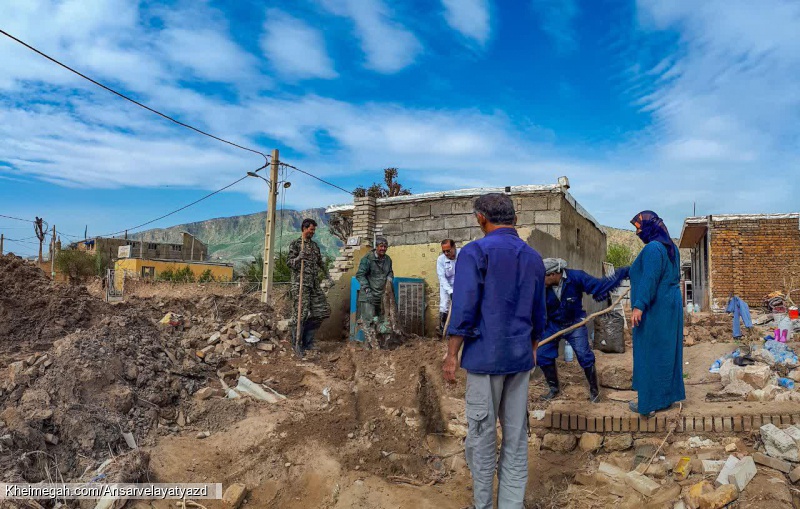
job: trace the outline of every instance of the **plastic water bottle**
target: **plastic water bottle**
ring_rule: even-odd
[[[564,347],[564,361],[567,362],[572,362],[574,359],[574,351],[570,344],[566,343]]]
[[[795,383],[792,379],[786,378],[778,378],[778,383],[780,386],[790,390],[793,390],[795,387]]]

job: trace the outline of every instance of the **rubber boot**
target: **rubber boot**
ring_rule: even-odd
[[[593,404],[599,402],[600,398],[597,376],[596,372],[595,365],[593,365],[587,368],[584,368],[585,375],[589,384],[590,400]]]
[[[300,340],[298,342],[297,333],[297,329],[296,325],[290,325],[291,337],[291,341],[292,347],[296,355],[300,358],[304,358],[304,352],[302,343],[302,339],[305,335],[305,331],[302,331]]]
[[[321,326],[321,322],[314,320],[307,321],[303,330],[302,339],[302,348],[304,352],[310,350],[314,350],[314,343],[315,335],[317,331]]]
[[[549,389],[548,394],[542,395],[540,399],[544,401],[548,401],[554,399],[559,394],[560,390],[556,365],[554,364],[547,366],[540,366],[547,382]]]

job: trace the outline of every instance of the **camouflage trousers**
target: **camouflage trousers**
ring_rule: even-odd
[[[331,316],[331,308],[322,289],[316,286],[304,286],[301,314],[302,322],[314,321],[321,322],[325,319]],[[292,284],[290,292],[292,303],[292,312],[290,320],[290,324],[297,326],[297,320],[299,289],[299,285]]]

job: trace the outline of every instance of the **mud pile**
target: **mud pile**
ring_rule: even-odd
[[[5,354],[27,349],[36,350],[46,349],[57,339],[78,329],[88,327],[94,318],[103,315],[107,307],[102,301],[92,298],[83,286],[60,284],[52,284],[49,278],[37,267],[12,254],[0,256],[0,353]],[[8,355],[0,355],[0,365],[6,365]]]

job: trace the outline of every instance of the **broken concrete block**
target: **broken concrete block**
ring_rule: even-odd
[[[773,458],[761,453],[756,453],[752,455],[755,463],[777,470],[784,473],[789,473],[792,467],[790,463],[776,458]]]
[[[290,320],[288,319],[284,319],[286,320],[282,320],[278,321],[277,326],[278,331],[283,332],[287,332],[289,329]]]
[[[711,493],[707,493],[701,496],[699,502],[699,509],[720,509],[732,502],[738,499],[739,491],[734,484],[728,484],[720,487]]]
[[[633,447],[633,438],[631,434],[623,434],[619,435],[607,436],[604,438],[603,445],[604,450],[608,452],[612,452],[625,451]]]
[[[570,452],[575,449],[577,443],[577,439],[574,435],[568,434],[563,435],[559,434],[548,433],[543,437],[542,448],[555,452],[564,453]]]
[[[740,461],[737,457],[732,455],[727,458],[716,480],[717,485],[724,485],[729,484],[729,476],[734,469]]]
[[[719,401],[719,402],[743,400],[754,391],[753,387],[741,380],[737,379],[727,384],[722,390],[714,392],[707,393],[706,397],[707,401]]]
[[[754,460],[751,456],[747,456],[739,461],[730,473],[728,477],[729,484],[734,484],[740,492],[744,490],[747,485],[754,478],[757,473],[757,471]]]
[[[771,423],[760,427],[762,440],[765,446],[767,454],[772,457],[786,460],[796,462],[800,461],[800,456],[797,445],[791,437]]]
[[[797,382],[800,382],[800,369],[794,369],[788,374],[788,378],[789,378]]]
[[[728,359],[720,366],[719,373],[722,384],[726,386],[736,380],[742,380],[744,369],[741,367],[734,364],[733,359]]]
[[[708,481],[704,480],[690,487],[690,489],[686,497],[686,504],[692,509],[697,509],[700,504],[701,497],[714,491],[714,486]]]
[[[220,342],[221,334],[218,332],[216,332],[208,339],[207,344],[210,345],[215,345]]]
[[[711,460],[701,460],[702,464],[702,469],[704,474],[717,474],[721,471],[725,464],[725,461]]]
[[[772,371],[768,365],[752,365],[745,367],[742,376],[743,381],[757,389],[763,389],[768,384],[770,379],[772,376]]]
[[[626,474],[625,479],[626,484],[641,494],[647,497],[651,497],[657,492],[660,487],[658,483],[647,477],[637,472],[633,471]]]
[[[632,390],[632,368],[619,366],[611,366],[603,369],[600,374],[600,383],[603,387],[607,387],[620,390]]]
[[[238,509],[244,500],[246,493],[246,486],[239,484],[233,484],[227,488],[223,496],[223,504],[226,508],[233,509]]]
[[[586,432],[588,433],[582,433],[579,444],[580,449],[584,452],[594,452],[600,449],[603,443],[603,436],[599,434]]]
[[[259,343],[257,346],[258,349],[262,351],[269,352],[273,351],[274,349],[274,344],[267,342],[263,342],[265,343]]]
[[[732,443],[730,444],[729,444],[725,447],[725,451],[730,453],[738,451],[737,450],[737,448],[736,444]]]
[[[790,472],[789,477],[791,482],[796,484],[799,479],[800,481],[800,467],[796,468]]]
[[[783,431],[793,439],[798,447],[800,447],[800,429],[794,426],[790,426],[783,430]]]
[[[625,476],[627,472],[609,463],[605,462],[601,462],[598,468],[598,472],[603,474],[615,480],[619,481],[623,481]]]
[[[675,483],[671,483],[661,488],[657,494],[653,497],[644,505],[644,509],[659,509],[672,506],[675,500],[680,499],[681,490],[681,486]]]

